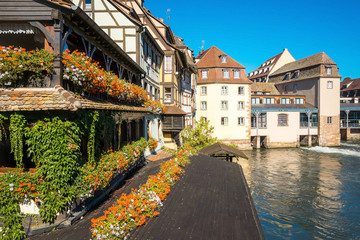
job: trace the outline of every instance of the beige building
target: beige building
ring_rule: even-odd
[[[214,46],[200,54],[197,58],[197,65],[199,73],[199,77],[197,83],[197,121],[203,116],[214,128],[214,136],[223,142],[237,145],[243,149],[247,149],[251,148],[250,143],[250,102],[251,82],[246,78],[245,67]]]
[[[252,92],[252,140],[257,146],[262,145],[268,147],[285,147],[298,146],[303,142],[310,144],[317,143],[321,146],[340,146],[340,102],[339,93],[341,76],[339,75],[337,65],[323,52],[299,60],[290,62],[281,66],[275,71],[267,75],[268,79],[266,83],[261,82],[254,84]]]

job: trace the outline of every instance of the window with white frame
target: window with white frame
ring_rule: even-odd
[[[202,70],[202,79],[207,79],[208,77],[208,70]]]
[[[281,104],[290,104],[290,98],[281,98]]]
[[[251,104],[260,104],[260,98],[251,98]]]
[[[207,110],[207,102],[205,101],[201,101],[201,110]]]
[[[221,89],[221,95],[227,95],[228,94],[228,90],[227,86],[222,86]]]
[[[286,114],[278,114],[278,126],[288,126],[288,115]]]
[[[328,81],[327,83],[327,87],[328,89],[332,89],[333,87],[333,81]]]
[[[229,74],[229,70],[224,70],[223,73],[223,77],[224,79],[228,79],[230,77]]]
[[[171,55],[167,55],[166,57],[165,55],[165,73],[171,73],[172,71],[172,57]]]
[[[244,108],[244,102],[242,101],[238,101],[238,110],[243,110]]]
[[[327,75],[331,75],[332,73],[332,68],[330,67],[326,67],[326,71]]]
[[[238,87],[238,94],[240,95],[244,95],[244,87]]]
[[[238,125],[244,125],[244,117],[238,117]]]
[[[239,79],[240,77],[240,71],[238,70],[234,70],[234,77],[235,79]]]
[[[85,9],[89,10],[90,9],[92,8],[92,0],[85,0]]]
[[[297,104],[304,104],[304,99],[302,98],[295,98],[295,99],[294,103]]]
[[[275,99],[273,98],[265,98],[264,101],[265,104],[274,104],[275,103]]]
[[[171,88],[165,88],[164,95],[164,102],[166,103],[170,103],[172,100],[172,93]]]
[[[328,124],[332,124],[332,117],[327,117],[327,122]]]
[[[207,87],[201,87],[201,95],[205,95],[203,96],[207,95]]]
[[[228,125],[228,117],[221,117],[221,125],[226,126]]]
[[[221,63],[226,63],[227,61],[227,57],[224,55],[222,55],[221,58]]]
[[[228,101],[221,101],[221,110],[227,110],[228,108]]]

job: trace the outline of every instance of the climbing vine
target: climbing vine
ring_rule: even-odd
[[[53,223],[56,218],[56,214],[65,210],[70,202],[75,198],[76,194],[72,186],[79,170],[79,166],[78,162],[80,157],[80,128],[73,122],[60,120],[57,116],[51,120],[47,119],[37,122],[34,127],[28,130],[27,138],[27,143],[29,147],[30,156],[35,157],[34,161],[38,163],[37,174],[42,181],[39,190],[42,201],[42,206],[40,210],[40,216],[43,221]]]
[[[1,114],[0,115],[0,141],[6,140],[7,136],[6,131],[4,126],[4,122],[8,120],[8,118]]]
[[[19,168],[23,168],[23,145],[25,130],[26,124],[26,120],[24,116],[19,114],[12,114],[10,118],[10,128],[9,126],[10,134],[11,148],[11,152],[14,153],[14,158],[16,162],[16,166]]]
[[[95,145],[96,127],[96,123],[98,122],[99,118],[99,113],[100,112],[96,111],[91,114],[92,118],[91,125],[90,125],[88,141],[87,147],[88,155],[88,162],[90,163],[94,163],[95,161]]]

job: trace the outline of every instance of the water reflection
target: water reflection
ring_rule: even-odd
[[[255,150],[247,153],[249,160],[240,160],[247,180],[267,239],[360,239],[360,229],[359,225],[360,211],[359,205],[360,201],[360,144],[346,143],[340,148],[324,148],[318,147],[309,149],[305,148],[297,149],[277,149]]]

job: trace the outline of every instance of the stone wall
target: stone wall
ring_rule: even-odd
[[[319,116],[319,146],[340,146],[340,115],[336,115],[338,116]],[[332,117],[332,122],[331,124],[327,123],[328,119],[328,117]]]

